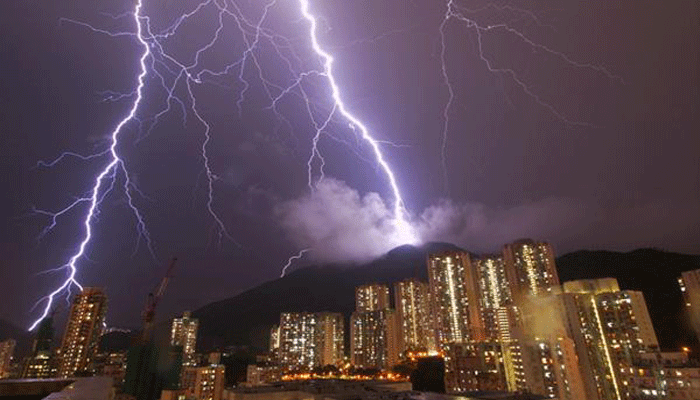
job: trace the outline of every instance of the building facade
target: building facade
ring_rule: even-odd
[[[397,313],[390,306],[389,286],[375,283],[358,286],[355,291],[355,297],[356,311],[351,315],[350,324],[350,361],[354,366],[363,368],[388,369],[398,363],[399,353],[399,330]]]
[[[45,379],[55,377],[57,373],[56,356],[53,347],[54,328],[53,327],[53,315],[48,315],[39,323],[35,337],[32,344],[32,351],[29,357],[26,358],[22,367],[21,377],[25,379]]]
[[[351,362],[354,366],[362,368],[373,368],[383,370],[388,369],[398,363],[399,356],[397,315],[393,309],[386,309],[370,312],[354,312],[351,317],[351,333],[350,337],[351,349]]]
[[[570,338],[553,336],[548,338],[516,340],[514,345],[519,353],[522,373],[516,384],[519,390],[542,395],[563,400],[587,400],[574,343]]]
[[[479,294],[480,294],[475,270],[472,265],[470,254],[462,252],[445,252],[437,254],[431,254],[428,258],[428,269],[431,309],[437,344],[442,347],[449,344],[463,343],[485,339],[485,332],[482,319]]]
[[[657,352],[642,355],[633,364],[622,366],[622,378],[627,385],[624,385],[626,398],[632,400],[667,399],[671,400],[692,399],[700,399],[700,366],[695,362],[689,362],[687,352]]]
[[[620,400],[625,398],[625,380],[622,376],[621,365],[630,365],[645,354],[658,351],[658,343],[642,293],[637,291],[620,290],[616,280],[612,278],[575,281],[563,283],[564,293],[560,295],[564,317],[567,322],[570,336],[576,344],[586,392],[589,398],[604,400]]]
[[[512,299],[511,288],[507,278],[504,257],[501,255],[485,255],[473,260],[473,264],[476,269],[479,288],[483,295],[481,298],[482,307],[490,309],[496,309],[512,304]]]
[[[103,289],[86,287],[73,298],[69,315],[58,358],[58,377],[72,377],[78,372],[86,370],[97,350],[104,325],[107,308],[107,297]]]
[[[272,335],[278,335],[277,343],[272,343],[271,347],[276,345],[276,361],[287,370],[305,370],[324,365],[339,365],[343,362],[345,355],[345,341],[344,318],[342,314],[326,312],[314,313],[302,312],[304,313],[281,313],[279,328],[273,328]]]
[[[345,353],[345,339],[344,318],[341,313],[320,312],[316,314],[317,318],[316,340],[317,354],[318,359],[317,364],[322,366],[329,365],[339,365],[344,361]]]
[[[387,309],[390,308],[390,302],[389,287],[385,285],[376,283],[359,286],[355,289],[356,312],[369,312]]]
[[[0,379],[9,377],[15,348],[16,346],[16,341],[12,339],[7,339],[7,340],[0,342]]]
[[[196,355],[195,357],[197,336],[199,321],[191,316],[190,312],[184,312],[182,317],[173,319],[171,327],[171,331],[170,342],[172,346],[181,346],[183,350],[183,365],[196,365]]]
[[[309,369],[318,365],[317,341],[317,336],[318,320],[316,314],[303,312],[301,313],[283,313],[280,315],[279,334],[279,359],[280,364],[289,369]]]
[[[499,308],[512,305],[512,299],[511,288],[506,275],[505,264],[504,259],[502,255],[486,255],[472,261],[476,270],[476,274],[479,290],[481,294],[480,299],[480,306],[486,339],[497,340],[498,336],[498,330],[497,313]]]
[[[503,249],[503,257],[507,279],[511,288],[511,294],[516,302],[523,298],[530,296],[536,296],[551,293],[553,288],[558,287],[560,283],[555,263],[555,257],[554,252],[550,244],[545,242],[538,242],[528,239],[523,239],[510,244],[506,244]]]
[[[280,327],[279,325],[275,325],[271,328],[270,332],[270,336],[269,351],[271,355],[275,356],[277,353],[280,346]]]
[[[409,352],[433,352],[437,350],[435,341],[435,337],[431,322],[429,290],[427,283],[414,279],[407,279],[394,285],[395,304],[398,320],[399,338],[399,349],[400,353]]]
[[[462,343],[447,345],[444,352],[445,368],[445,388],[448,393],[462,393],[474,391],[507,391],[504,372],[502,363],[501,346],[495,342],[478,342],[469,344]]]
[[[185,398],[195,400],[222,400],[224,391],[225,381],[225,365],[209,365],[211,366],[198,367],[186,366],[183,370],[181,380],[181,389],[184,389]]]

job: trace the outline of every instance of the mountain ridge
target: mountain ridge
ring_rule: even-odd
[[[349,316],[354,308],[354,287],[373,282],[390,284],[411,277],[427,280],[426,258],[428,253],[449,250],[467,251],[450,243],[430,243],[422,246],[401,246],[370,262],[353,266],[326,264],[297,269],[284,277],[270,281],[232,297],[208,304],[194,311],[192,315],[200,320],[199,348],[206,349],[230,345],[247,345],[259,350],[266,349],[270,326],[279,322],[279,312],[324,311],[342,312],[345,316],[347,326]],[[629,252],[583,250],[563,255],[555,260],[561,281],[610,277],[617,278],[622,290],[639,290],[643,292],[662,348],[677,349],[682,345],[699,347],[690,326],[684,322],[682,297],[676,280],[682,271],[700,268],[700,256],[671,253],[656,249],[637,249]],[[659,269],[665,270],[666,274],[658,274]]]

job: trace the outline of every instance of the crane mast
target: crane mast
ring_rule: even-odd
[[[142,314],[143,328],[141,338],[141,342],[145,343],[149,340],[153,326],[153,322],[155,318],[155,313],[157,306],[163,295],[172,276],[172,272],[176,264],[177,258],[173,256],[165,275],[159,284],[153,292],[149,293],[147,302]]]

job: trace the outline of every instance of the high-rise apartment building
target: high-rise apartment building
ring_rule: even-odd
[[[550,293],[560,284],[555,263],[554,252],[550,244],[543,242],[536,242],[529,239],[523,239],[510,244],[506,244],[503,249],[503,256],[506,276],[511,288],[511,294],[516,302],[525,297],[542,295]]]
[[[587,397],[583,376],[578,364],[579,360],[574,340],[569,337],[561,315],[563,311],[558,306],[560,298],[555,295],[549,295],[548,302],[539,302],[539,317],[523,316],[522,307],[508,306],[499,308],[496,313],[499,330],[498,337],[502,353],[503,367],[507,389],[514,392],[522,391],[558,399],[581,400],[596,399]],[[546,326],[535,326],[543,323]],[[526,306],[525,309],[529,310],[530,306]]]
[[[675,400],[688,399],[700,399],[700,366],[694,361],[689,361],[687,352],[656,352],[641,355],[631,366],[622,366],[622,379],[627,383],[624,387],[626,399],[671,399]]]
[[[317,342],[317,329],[318,319],[315,313],[303,313],[283,313],[280,315],[279,336],[279,360],[280,364],[290,369],[305,368],[312,368],[318,365]]]
[[[379,284],[370,284],[357,287],[355,292],[356,310],[351,316],[350,325],[350,348],[351,363],[357,367],[387,369],[398,363],[399,349],[399,334],[397,313],[390,306],[389,288],[385,285]]]
[[[509,306],[512,304],[512,299],[511,288],[506,275],[505,264],[504,259],[502,255],[485,255],[471,261],[475,267],[480,294],[480,305],[486,338],[490,340],[498,340],[497,310],[502,307]]]
[[[624,381],[621,375],[623,365],[630,365],[643,354],[657,350],[658,344],[642,292],[626,290],[621,291],[614,278],[566,282],[563,286],[564,293],[560,295],[562,308],[570,336],[575,342],[583,375],[585,390],[589,398],[604,400],[620,400],[624,398]]]
[[[414,279],[407,279],[394,285],[395,305],[398,319],[399,337],[399,346],[400,352],[432,352],[436,350],[435,339],[430,316],[429,288],[427,283]]]
[[[314,313],[282,313],[280,317],[280,323],[278,331],[279,338],[277,352],[277,359],[281,365],[290,370],[299,369],[309,369],[317,366],[328,365],[338,365],[343,361],[345,349],[344,334],[344,318],[342,314],[326,312]]]
[[[501,359],[501,346],[496,342],[477,342],[473,343],[462,343],[446,345],[444,349],[445,371],[445,387],[448,393],[460,393],[476,391],[503,391],[507,390]]]
[[[190,312],[184,312],[182,317],[173,319],[171,327],[171,337],[170,341],[172,346],[181,346],[183,350],[183,365],[196,365],[196,355],[195,357],[197,335],[199,323],[198,319],[192,318]]]
[[[272,356],[275,357],[277,356],[280,345],[280,325],[274,325],[270,331],[270,336],[269,351]]]
[[[678,279],[679,284],[684,300],[686,308],[686,313],[699,341],[700,339],[700,269],[683,272]]]
[[[482,293],[481,301],[483,308],[496,309],[511,304],[512,300],[511,288],[506,275],[505,261],[502,255],[485,255],[471,261],[477,270],[477,277],[479,284],[479,288]]]
[[[500,307],[496,312],[496,321],[498,328],[498,342],[501,348],[503,364],[503,369],[507,388],[511,391],[517,391],[519,386],[518,382],[524,380],[521,348],[518,344],[518,339],[522,337],[522,328],[520,325],[521,319],[519,313],[519,309],[515,307]]]
[[[351,362],[354,366],[366,368],[388,369],[398,363],[399,354],[397,320],[395,311],[391,309],[385,309],[376,311],[362,312],[354,312],[351,317]]]
[[[324,366],[327,365],[339,365],[343,362],[345,354],[344,319],[343,315],[339,313],[322,312],[317,314],[316,345],[317,349],[318,365]]]
[[[485,332],[481,314],[479,289],[475,270],[472,265],[470,255],[463,252],[445,252],[437,254],[431,254],[428,258],[428,270],[432,317],[438,345],[443,346],[448,344],[461,343],[485,339]]]
[[[14,352],[16,345],[16,341],[12,339],[7,339],[7,340],[0,342],[0,379],[6,378],[10,375],[11,363],[13,358]]]
[[[86,287],[73,298],[70,312],[59,353],[59,362],[58,373],[59,377],[74,377],[77,372],[85,370],[98,348],[99,342],[103,329],[107,307],[107,297],[102,288]]]
[[[356,309],[357,312],[368,312],[382,310],[390,308],[390,304],[389,287],[384,284],[368,284],[357,287],[355,291]]]

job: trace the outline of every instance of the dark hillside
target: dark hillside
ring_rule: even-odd
[[[354,308],[354,290],[356,286],[373,282],[390,284],[406,278],[415,276],[427,280],[425,261],[428,253],[459,248],[451,244],[429,244],[421,247],[405,246],[394,249],[385,256],[366,264],[357,266],[325,266],[302,268],[283,278],[268,282],[231,298],[212,303],[195,311],[193,315],[200,320],[200,338],[198,345],[203,349],[233,345],[247,345],[260,350],[267,349],[270,327],[278,322],[280,312],[321,311],[342,312],[346,317],[346,324]],[[685,321],[682,300],[676,279],[682,271],[700,268],[700,257],[670,253],[651,249],[643,249],[625,253],[598,251],[580,251],[564,255],[556,259],[561,281],[606,277],[616,277],[622,289],[640,290],[644,293],[662,348],[667,349],[677,349],[682,345],[697,345],[694,336]]]

